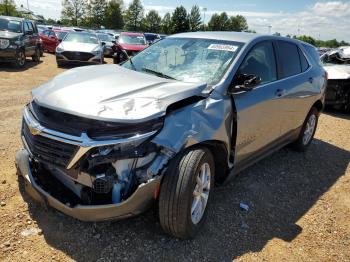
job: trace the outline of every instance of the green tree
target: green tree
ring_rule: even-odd
[[[226,13],[224,12],[220,14],[220,15],[216,13],[212,15],[212,16],[209,22],[208,23],[208,29],[211,31],[225,31],[229,30],[229,24],[230,22],[228,17]]]
[[[172,28],[173,33],[188,32],[190,28],[189,27],[189,22],[186,9],[182,6],[179,6],[178,8],[177,6],[172,15]]]
[[[161,22],[162,20],[157,11],[153,10],[150,10],[147,14],[143,21],[144,31],[155,33],[159,33],[161,28]]]
[[[127,30],[136,31],[140,30],[141,26],[141,23],[143,19],[144,14],[144,10],[140,0],[133,0],[130,4],[128,8],[125,13],[124,20],[125,22],[125,26]]]
[[[85,13],[85,9],[86,1],[84,0],[63,0],[62,3],[62,10],[61,14],[62,20],[63,21],[69,25],[78,26],[82,19]]]
[[[231,16],[228,23],[229,24],[228,27],[230,31],[235,31],[239,32],[246,31],[248,30],[248,26],[247,21],[245,17],[241,15],[237,15],[235,16]]]
[[[112,0],[108,3],[105,14],[104,25],[106,28],[115,29],[122,29],[124,26],[124,21],[122,13],[123,0]]]
[[[105,0],[90,0],[90,2],[88,6],[88,18],[87,16],[88,25],[91,27],[100,28],[104,23],[105,15],[106,17],[107,1]]]
[[[18,12],[16,11],[16,7],[14,1],[15,0],[0,0],[0,15],[13,16],[18,16]]]
[[[298,36],[296,39],[309,43],[313,45],[314,45],[316,44],[316,40],[310,36],[302,35],[303,36]]]
[[[189,21],[190,31],[195,32],[195,31],[199,31],[202,23],[201,20],[200,10],[198,6],[196,5],[194,5],[191,9],[191,10],[189,14]]]
[[[163,18],[161,22],[161,31],[166,34],[171,34],[172,32],[172,21],[170,13],[166,13]]]

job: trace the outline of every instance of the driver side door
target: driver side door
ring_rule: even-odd
[[[261,81],[258,85],[248,91],[239,91],[233,94],[233,98],[237,112],[237,130],[235,156],[235,166],[240,164],[244,165],[256,160],[273,148],[274,144],[279,139],[281,132],[281,124],[283,120],[283,109],[284,105],[279,93],[278,74],[275,49],[274,45],[272,41],[264,41],[253,46],[246,56],[239,68],[234,78],[234,85],[241,84],[235,82],[241,75],[253,75],[260,77]]]

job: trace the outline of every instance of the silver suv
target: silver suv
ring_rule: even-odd
[[[24,108],[22,138],[25,149],[18,152],[16,159],[19,172],[24,178],[27,191],[36,199],[66,214],[85,221],[96,221],[125,218],[139,214],[148,208],[156,200],[159,205],[159,216],[161,225],[166,232],[180,238],[192,238],[205,221],[206,211],[211,200],[213,187],[269,154],[289,144],[303,152],[311,143],[316,129],[318,117],[323,107],[326,75],[319,62],[317,52],[312,46],[292,39],[244,33],[220,32],[199,32],[173,35],[156,43],[121,65],[104,65],[75,68],[58,75],[49,82],[32,91],[33,100]]]

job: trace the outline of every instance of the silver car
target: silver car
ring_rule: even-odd
[[[125,218],[139,214],[147,209],[154,201],[158,201],[160,224],[167,233],[180,238],[192,238],[203,225],[215,183],[221,183],[271,153],[289,144],[299,151],[303,151],[310,145],[316,129],[318,117],[323,108],[326,77],[315,48],[309,44],[286,38],[244,33],[222,32],[199,32],[173,35],[154,44],[120,66],[112,65],[81,67],[66,71],[45,84],[32,91],[33,100],[24,109],[22,131],[23,149],[17,153],[16,160],[19,172],[25,179],[27,192],[44,204],[53,207],[66,214],[85,221],[96,221]]]
[[[92,33],[82,32],[69,32],[63,39],[56,49],[56,57],[57,65],[60,66],[70,63],[81,63],[100,64],[104,63],[104,45],[99,39],[96,34]]]

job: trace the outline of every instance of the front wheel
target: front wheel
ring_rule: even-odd
[[[292,145],[295,150],[300,151],[305,151],[311,143],[315,133],[317,126],[318,122],[319,112],[315,107],[312,107],[307,116],[305,120],[298,138]]]
[[[186,151],[172,160],[163,179],[160,191],[159,200],[159,213],[160,223],[165,232],[179,238],[186,239],[194,237],[204,223],[208,207],[211,197],[211,191],[214,184],[214,176],[215,172],[213,156],[209,150],[205,148],[198,148]]]
[[[14,63],[13,63],[15,67],[19,69],[24,67],[26,61],[26,57],[24,51],[22,50],[18,50],[16,54],[15,60]]]

